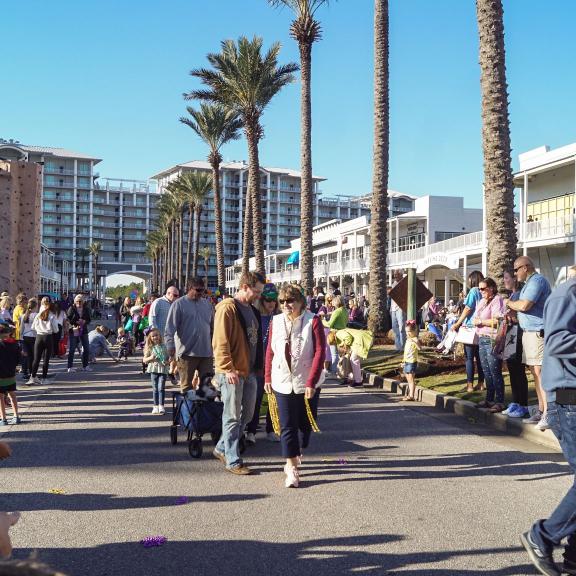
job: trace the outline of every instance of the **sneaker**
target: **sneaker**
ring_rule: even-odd
[[[34,377],[30,376],[30,378],[23,384],[27,386],[32,386],[36,384]]]
[[[271,442],[280,442],[280,436],[273,432],[269,432],[267,435],[267,440]]]
[[[159,407],[155,405],[154,405],[152,410],[151,413],[153,415],[159,414]]]
[[[246,436],[246,443],[251,445],[255,445],[256,443],[255,433],[247,433]]]
[[[285,481],[285,488],[297,488],[299,484],[299,478],[298,469],[295,467],[285,467],[286,478]]]
[[[226,470],[233,474],[238,475],[250,475],[253,471],[248,467],[242,464],[240,464],[232,467],[226,467]]]
[[[161,415],[165,414],[165,407],[163,405],[159,405],[161,406],[158,406],[158,413]]]
[[[36,385],[40,385],[42,384],[42,380],[40,378],[36,377],[34,377],[34,384]]]
[[[9,420],[8,423],[14,425],[20,424],[21,423],[21,419],[19,416],[15,416]]]
[[[8,425],[8,420],[6,419],[0,419],[0,426],[4,426]]]
[[[546,431],[544,430],[550,429],[550,426],[547,413],[544,413],[539,421],[536,425],[536,428],[541,431]]]
[[[352,388],[356,388],[361,387],[363,386],[362,382],[354,382],[350,381],[348,385],[348,387]]]
[[[534,411],[534,413],[529,418],[525,418],[522,423],[533,424],[537,424],[540,420],[542,416],[542,412],[538,409]]]
[[[74,368],[68,368],[67,371],[67,373],[73,373],[77,370]]]
[[[87,366],[83,368],[83,371],[87,372],[91,372],[93,371],[91,367],[89,366]]]
[[[517,405],[517,407],[513,410],[508,412],[508,417],[513,418],[528,418],[529,416],[529,412],[527,408],[519,405]]]
[[[226,461],[225,454],[222,453],[216,449],[214,449],[212,453],[214,457],[224,464],[225,465],[226,465]]]
[[[530,532],[527,532],[521,535],[520,539],[529,556],[531,561],[541,574],[548,576],[561,576],[561,573],[555,564],[551,553],[541,550],[533,541]]]
[[[502,411],[503,416],[504,415],[508,415],[512,412],[516,410],[519,406],[517,403],[511,402],[513,403],[510,403],[506,409],[507,410]]]

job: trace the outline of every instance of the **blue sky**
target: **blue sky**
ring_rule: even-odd
[[[17,139],[24,143],[65,147],[103,158],[99,171],[102,176],[144,179],[173,164],[206,157],[205,148],[191,130],[177,121],[186,110],[181,94],[196,86],[188,70],[206,65],[205,53],[218,50],[221,39],[261,34],[267,47],[274,40],[282,42],[281,62],[298,61],[297,47],[288,34],[291,12],[270,8],[265,0],[54,0],[3,3],[3,45],[0,137]],[[468,207],[481,207],[482,161],[477,27],[474,0],[390,0],[391,42],[391,108],[390,187],[410,194],[464,195]],[[372,114],[372,30],[373,2],[369,0],[334,0],[318,13],[325,35],[313,50],[313,173],[326,177],[323,194],[365,194],[371,191]],[[576,141],[574,122],[576,115],[576,76],[573,72],[572,26],[576,18],[576,1],[504,0],[514,166],[517,154],[544,144],[556,147]],[[295,82],[274,99],[263,117],[266,135],[261,144],[261,164],[299,168],[299,86]],[[224,148],[224,159],[247,158],[244,140]]]

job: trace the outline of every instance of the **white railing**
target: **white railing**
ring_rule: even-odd
[[[446,240],[427,245],[419,248],[398,252],[388,253],[388,265],[397,265],[409,262],[415,262],[435,254],[441,254],[466,252],[473,248],[481,249],[484,245],[484,231],[479,231],[473,233],[462,235]]]
[[[526,222],[525,221],[521,241],[526,242],[543,240],[557,238],[561,238],[574,235],[574,217],[570,215],[548,219],[544,219],[540,221]]]

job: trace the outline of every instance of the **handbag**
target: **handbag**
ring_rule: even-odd
[[[517,354],[518,338],[518,324],[513,324],[508,327],[506,332],[504,345],[500,354],[499,353],[499,358],[506,361],[512,358]]]
[[[475,328],[466,326],[461,326],[457,332],[456,341],[457,342],[469,345],[478,345],[478,335],[476,332]]]
[[[124,327],[125,331],[129,332],[132,331],[133,326],[133,322],[132,318],[129,318],[126,323]]]
[[[496,335],[492,349],[492,354],[498,358],[501,358],[501,355],[505,346],[506,337],[508,326],[507,321],[501,321],[497,329]]]

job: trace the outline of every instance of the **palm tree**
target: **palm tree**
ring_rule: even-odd
[[[192,252],[192,276],[196,276],[197,272],[200,235],[200,223],[203,204],[208,194],[212,187],[212,177],[206,172],[184,172],[174,183],[176,188],[182,196],[188,208],[188,237],[185,276],[188,280],[190,271],[190,256]],[[194,239],[192,242],[192,230],[194,227]],[[191,217],[194,216],[194,225]]]
[[[184,97],[223,105],[237,114],[241,118],[248,146],[249,166],[248,186],[246,204],[251,203],[252,226],[246,226],[246,219],[250,218],[247,209],[244,228],[243,245],[243,270],[247,271],[249,267],[250,239],[253,235],[257,272],[265,273],[263,233],[260,193],[259,153],[258,144],[263,135],[261,120],[264,109],[275,95],[287,84],[293,81],[293,73],[298,70],[298,65],[294,63],[278,66],[279,43],[274,43],[266,54],[262,55],[263,39],[255,36],[251,41],[241,36],[236,44],[233,40],[226,40],[221,43],[221,53],[209,53],[207,57],[213,69],[195,69],[190,72],[192,76],[200,79],[208,88],[192,91]]]
[[[503,9],[501,0],[476,0],[480,47],[481,86],[482,96],[482,130],[484,165],[484,193],[486,214],[487,250],[488,275],[502,284],[504,270],[510,267],[516,257],[517,243],[516,229],[514,225],[514,206],[513,183],[511,164],[511,149],[505,59]]]
[[[165,238],[164,234],[158,229],[150,231],[146,238],[146,253],[152,261],[152,289],[159,291],[162,284],[161,275],[161,265],[160,267],[162,251],[164,246]]]
[[[222,224],[222,212],[220,190],[219,172],[222,159],[220,152],[221,147],[228,142],[239,138],[239,131],[242,126],[242,122],[236,113],[219,104],[211,104],[201,103],[199,111],[188,105],[187,110],[191,118],[181,117],[180,121],[194,130],[210,149],[207,161],[211,164],[214,199],[217,273],[219,289],[223,290],[225,285],[225,265]]]
[[[88,249],[91,256],[92,256],[94,264],[93,276],[94,278],[94,290],[95,296],[98,301],[99,298],[99,290],[98,271],[98,267],[99,255],[101,251],[102,247],[102,243],[98,241],[93,241],[90,245]]]
[[[205,286],[207,289],[208,285],[208,278],[209,260],[211,256],[211,250],[210,246],[205,246],[200,249],[200,254],[202,257],[204,261],[205,281]]]
[[[170,182],[166,187],[166,192],[172,196],[173,200],[172,206],[174,219],[176,224],[176,236],[175,241],[176,249],[176,253],[174,261],[175,276],[178,280],[179,285],[185,285],[182,257],[183,247],[183,211],[188,204],[188,197],[186,191],[180,187],[180,182],[182,175],[179,178]]]
[[[176,220],[180,211],[180,207],[174,195],[169,193],[163,193],[158,201],[159,219],[161,228],[167,230],[167,249],[165,270],[167,279],[173,279],[176,275],[176,253],[175,248],[176,226]]]
[[[86,259],[89,254],[89,249],[82,247],[75,250],[77,260],[79,258],[81,262],[81,271],[79,288],[82,289],[83,285],[83,281],[85,277],[85,273]]]
[[[387,261],[387,234],[388,202],[389,140],[389,35],[388,0],[375,0],[374,32],[374,126],[372,195],[370,235],[369,294],[369,328],[375,333],[384,331],[388,328],[386,267]]]
[[[303,287],[306,292],[311,293],[314,281],[313,276],[313,247],[312,243],[313,219],[313,199],[312,160],[311,133],[312,124],[311,105],[311,71],[312,49],[313,43],[321,39],[321,28],[319,22],[314,19],[315,13],[322,4],[327,4],[329,0],[269,0],[270,5],[277,6],[284,5],[292,9],[295,15],[290,28],[290,34],[297,41],[300,54],[301,84],[301,236],[300,259],[301,281]]]

